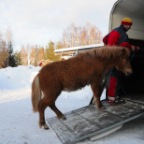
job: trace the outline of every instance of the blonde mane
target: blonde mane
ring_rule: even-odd
[[[95,57],[102,59],[107,59],[117,57],[122,56],[123,52],[122,54],[123,51],[121,50],[124,50],[124,47],[116,46],[102,46],[104,47],[95,48],[86,52],[83,53],[82,56],[83,54],[92,57],[90,56]],[[127,54],[128,56],[129,51],[126,47],[125,50],[125,51]]]

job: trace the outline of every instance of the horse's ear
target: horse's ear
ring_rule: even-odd
[[[128,48],[123,48],[122,51],[122,55],[127,54],[125,55],[130,55],[131,52],[130,51]]]
[[[121,52],[122,56],[126,54],[126,48],[122,48]]]
[[[125,54],[126,51],[125,48],[122,48],[122,54]]]

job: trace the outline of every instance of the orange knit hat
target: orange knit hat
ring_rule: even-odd
[[[122,19],[121,24],[128,25],[132,25],[133,23],[131,19],[127,17],[127,18]]]

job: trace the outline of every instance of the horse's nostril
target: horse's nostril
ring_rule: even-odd
[[[132,75],[133,72],[131,71],[132,72],[127,72],[126,75],[128,76]]]

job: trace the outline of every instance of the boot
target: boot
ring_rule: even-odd
[[[125,99],[120,98],[120,96],[117,96],[114,102],[117,103],[125,103]]]

